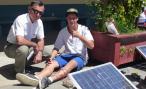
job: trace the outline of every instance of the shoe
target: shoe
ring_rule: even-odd
[[[36,86],[34,87],[38,86],[39,82],[39,79],[33,75],[28,73],[28,74],[17,73],[16,75],[16,79],[22,83],[23,84],[27,85]]]
[[[33,74],[33,67],[31,66],[26,66],[25,69],[25,73]]]
[[[49,86],[50,83],[51,85],[51,81],[46,77],[42,78],[40,81],[39,79],[39,83],[36,89],[44,89]]]

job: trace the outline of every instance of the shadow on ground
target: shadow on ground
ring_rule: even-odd
[[[16,79],[15,74],[16,76],[16,73],[14,69],[14,64],[10,64],[0,67],[0,75],[1,75],[6,78],[10,80],[15,80]],[[39,72],[43,69],[41,68],[32,66],[28,66],[30,67],[27,67],[27,72],[36,73],[34,72]]]
[[[141,80],[140,82],[136,87],[139,89],[146,89],[146,81],[145,80]]]
[[[11,80],[15,80],[15,74],[16,74],[14,70],[14,64],[10,64],[0,67],[0,74],[6,78]]]
[[[133,82],[137,82],[138,84],[135,86],[139,89],[146,89],[146,80],[145,79],[141,79],[140,76],[139,76],[136,74],[132,74],[130,75],[126,75],[126,76],[129,80]]]
[[[89,59],[87,65],[88,67],[95,66],[102,64],[103,64],[105,63],[94,59]]]
[[[146,71],[146,62],[143,62],[143,63],[132,66],[134,68],[136,68],[140,70]]]

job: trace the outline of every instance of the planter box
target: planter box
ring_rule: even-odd
[[[91,31],[91,32],[93,36],[95,45],[94,49],[90,50],[89,51],[89,56],[92,60],[93,59],[103,62],[111,62],[117,66],[119,66],[119,65],[127,63],[132,62],[137,59],[137,57],[141,56],[136,51],[136,49],[135,51],[136,46],[142,45],[146,45],[146,32],[139,33],[127,35],[114,35],[106,33],[101,32]]]

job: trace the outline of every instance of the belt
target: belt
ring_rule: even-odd
[[[8,46],[12,45],[14,44],[7,41],[6,44]]]

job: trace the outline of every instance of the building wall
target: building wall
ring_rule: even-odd
[[[84,0],[63,0],[59,1],[55,0],[44,0],[46,4],[47,3],[50,3],[45,5],[45,12],[42,18],[44,26],[45,36],[45,43],[48,44],[52,44],[54,43],[56,38],[59,31],[62,27],[66,26],[65,13],[67,9],[72,7],[78,9],[79,13],[79,23],[85,25],[90,26],[90,22],[93,22],[90,19],[91,16],[90,15],[89,7],[86,5]],[[0,52],[3,51],[4,45],[6,44],[6,40],[9,30],[11,26],[11,25],[17,16],[24,13],[27,13],[27,9],[28,5],[27,6],[29,0],[0,0],[0,12],[1,10],[0,19]],[[92,26],[92,23],[91,24]]]
[[[46,4],[83,4],[88,3],[89,0],[41,0]],[[29,4],[31,0],[0,0],[0,5],[25,5]]]

